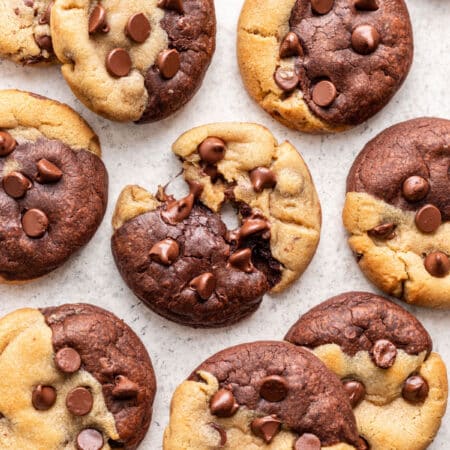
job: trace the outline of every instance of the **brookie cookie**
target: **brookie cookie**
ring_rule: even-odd
[[[314,254],[319,240],[321,220],[320,204],[309,172],[302,158],[289,142],[278,144],[267,129],[256,124],[224,123],[203,126],[187,132],[174,143],[172,151],[183,160],[184,176],[190,187],[190,193],[179,201],[165,194],[162,188],[156,197],[136,185],[126,187],[119,198],[113,220],[112,249],[117,266],[124,280],[137,296],[156,312],[171,320],[196,327],[216,327],[233,324],[256,310],[266,292],[280,292],[297,279],[305,270]],[[227,202],[231,203],[238,211],[241,224],[237,230],[229,231],[220,216],[221,207]]]
[[[241,73],[247,90],[260,106],[280,122],[292,128],[308,132],[338,132],[360,124],[370,118],[385,106],[399,89],[408,74],[413,58],[413,41],[411,24],[404,0],[281,0],[245,0],[238,27],[238,56]]]
[[[350,234],[349,243],[357,258],[359,266],[368,278],[382,290],[409,303],[431,307],[450,308],[450,120],[421,118],[402,123],[387,129],[367,144],[352,166],[347,181],[347,193],[343,216],[345,226]]]
[[[141,341],[125,323],[112,314],[100,308],[85,304],[73,304],[41,309],[23,309],[15,311],[0,320],[0,447],[5,450],[59,450],[63,449],[92,450],[107,450],[115,448],[134,450],[145,436],[151,420],[153,401],[156,389],[155,377],[149,356]]]
[[[327,367],[337,374],[340,378],[353,406],[360,435],[367,441],[366,449],[377,450],[422,450],[427,448],[435,437],[446,409],[448,390],[446,368],[440,356],[432,351],[432,342],[429,335],[417,319],[404,309],[385,299],[374,294],[358,292],[349,292],[333,298],[317,306],[301,317],[288,333],[285,339],[290,342],[309,349],[324,362]]]
[[[107,202],[108,175],[100,157],[101,153],[98,137],[82,118],[66,105],[29,93],[17,91],[0,91],[0,282],[23,282],[43,276],[61,265],[77,250],[86,244],[95,233],[103,217]]]
[[[355,420],[348,398],[338,379],[310,352],[284,342],[256,342],[231,347],[216,354],[200,365],[189,378],[177,388],[172,398],[170,420],[164,435],[163,450],[203,450],[221,448],[232,450],[260,450],[264,449],[281,450],[337,450],[364,449],[356,428]]]
[[[50,15],[53,2],[49,0],[6,0],[1,3],[0,14],[2,26],[2,32],[0,38],[0,56],[10,59],[18,63],[27,65],[34,64],[47,64],[55,61],[52,45],[52,40],[50,30]]]
[[[102,2],[87,0],[56,0],[52,13],[51,26],[55,52],[63,64],[62,72],[74,93],[87,107],[111,120],[122,121],[150,122],[160,120],[172,114],[190,100],[200,86],[215,49],[216,24],[213,0],[106,0]]]

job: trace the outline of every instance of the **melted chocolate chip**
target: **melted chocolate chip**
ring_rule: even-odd
[[[259,193],[266,189],[273,189],[276,185],[277,181],[275,173],[271,170],[265,167],[258,167],[250,172],[250,179],[254,188],[255,192]]]
[[[270,229],[270,224],[266,219],[262,218],[255,218],[251,217],[244,220],[241,226],[237,232],[238,240],[246,238],[252,235],[259,234],[263,234],[263,238],[265,233]]]
[[[405,180],[402,186],[402,192],[405,199],[411,202],[416,202],[424,199],[428,195],[430,188],[429,182],[422,177],[418,176],[411,176]]]
[[[230,257],[228,261],[229,265],[239,270],[243,271],[247,273],[251,273],[254,269],[252,262],[252,252],[250,248],[244,248],[246,249],[239,250],[234,253]]]
[[[57,352],[55,356],[55,364],[59,370],[65,373],[71,374],[76,372],[80,369],[81,365],[81,358],[79,354],[75,349],[68,347],[64,347]]]
[[[125,49],[121,48],[116,48],[111,51],[107,56],[106,61],[106,67],[108,71],[112,76],[117,77],[124,77],[128,76],[130,72],[132,67],[132,63],[131,58],[129,54]]]
[[[113,397],[123,399],[127,399],[136,397],[138,395],[139,389],[138,385],[126,377],[122,375],[118,375],[115,379],[115,384],[112,390]]]
[[[127,23],[125,32],[128,37],[137,43],[142,43],[146,41],[150,35],[151,30],[151,26],[149,21],[146,16],[142,13],[137,13],[130,17]]]
[[[168,49],[161,52],[158,56],[157,61],[157,65],[160,72],[163,78],[168,79],[172,79],[178,72],[180,68],[180,57],[179,52],[175,49]]]
[[[209,164],[215,164],[224,159],[225,154],[226,150],[226,146],[225,142],[221,139],[216,137],[207,137],[198,147],[198,152],[201,160]]]
[[[437,277],[443,277],[447,276],[450,272],[450,258],[445,254],[441,252],[434,252],[426,256],[424,263],[426,269],[432,276]]]
[[[227,389],[220,389],[213,395],[210,401],[210,410],[212,414],[218,417],[225,418],[233,416],[235,414],[239,407],[232,392]]]
[[[192,210],[194,203],[195,198],[193,193],[191,193],[183,199],[177,201],[173,200],[168,202],[165,209],[161,212],[161,216],[167,223],[171,224],[175,224],[182,221],[188,217]]]
[[[288,394],[288,385],[286,379],[283,377],[274,375],[263,378],[259,393],[262,398],[270,402],[279,402],[285,399]]]
[[[51,11],[53,7],[54,3],[53,1],[49,3],[46,9],[42,15],[39,20],[39,24],[44,25],[44,24],[48,24],[50,23],[51,15]]]
[[[385,339],[381,339],[375,342],[372,348],[371,353],[372,359],[378,368],[387,369],[393,366],[395,362],[397,354],[397,350],[395,345],[391,342]]]
[[[46,50],[50,52],[53,50],[52,41],[52,40],[51,36],[47,35],[42,35],[44,36],[37,36],[36,35],[35,40],[37,44],[41,49]]]
[[[425,401],[428,396],[429,392],[429,386],[426,380],[422,376],[418,375],[415,375],[408,378],[405,382],[402,389],[402,396],[407,400],[412,403],[421,403]]]
[[[343,380],[343,386],[349,397],[351,405],[354,408],[359,405],[359,404],[364,398],[366,394],[366,390],[364,384],[358,381],[354,380]]]
[[[217,281],[215,276],[211,273],[204,273],[192,279],[189,285],[191,289],[195,290],[202,300],[208,300],[211,296],[215,290]]]
[[[416,214],[415,218],[415,222],[418,229],[424,233],[432,233],[436,231],[440,226],[442,222],[442,218],[440,210],[433,205],[427,204],[420,209]]]
[[[225,430],[219,425],[215,423],[210,423],[209,425],[215,430],[219,433],[220,439],[219,446],[221,447],[225,446],[225,445],[227,441],[227,435]]]
[[[158,7],[179,12],[181,15],[184,11],[183,6],[183,0],[159,0],[158,5]]]
[[[179,255],[179,247],[176,241],[172,239],[168,238],[158,242],[152,247],[149,254],[150,254],[151,259],[165,265],[169,265],[173,264]]]
[[[380,41],[380,36],[377,30],[371,25],[358,25],[353,31],[351,40],[353,49],[358,53],[363,55],[367,55],[374,52],[378,48]]]
[[[87,388],[83,387],[78,387],[73,389],[67,394],[66,401],[66,407],[73,415],[78,416],[84,416],[90,413],[92,409],[93,405],[93,397],[91,393]]]
[[[370,448],[370,446],[366,439],[360,436],[359,438],[358,447],[359,450],[369,450]]]
[[[395,232],[396,225],[392,223],[386,223],[381,225],[380,225],[368,231],[369,235],[374,238],[387,240],[392,239],[395,237]]]
[[[49,224],[48,218],[44,212],[38,209],[30,209],[23,215],[22,220],[22,226],[25,233],[28,237],[33,238],[40,238],[44,236],[48,228]]]
[[[356,9],[366,11],[373,11],[378,10],[379,6],[378,8],[377,0],[354,0],[354,5]]]
[[[281,422],[273,415],[269,416],[254,419],[251,423],[251,429],[254,434],[259,437],[263,439],[266,443],[270,443],[279,431],[281,426]]]
[[[60,180],[63,174],[62,172],[56,165],[45,159],[41,159],[37,164],[38,175],[37,175],[36,179],[39,183],[43,184],[48,183],[52,183],[56,182]]]
[[[17,142],[15,140],[8,132],[4,131],[0,131],[0,156],[6,156],[10,154],[16,147],[17,146]]]
[[[324,108],[328,107],[333,103],[337,96],[336,88],[332,82],[328,80],[322,80],[315,85],[312,92],[312,98],[315,104],[319,106]]]
[[[105,8],[99,3],[93,10],[90,16],[88,28],[89,34],[94,34],[100,31],[104,33],[108,33],[110,29],[107,23],[107,16]]]
[[[44,411],[50,409],[54,405],[57,396],[56,391],[53,387],[49,386],[39,385],[33,389],[32,396],[32,404],[36,410]]]
[[[316,14],[320,14],[321,15],[326,14],[331,11],[334,5],[334,0],[311,0],[311,5],[312,9]]]
[[[321,443],[320,439],[316,436],[312,434],[308,433],[305,433],[296,441],[294,446],[294,450],[320,450],[321,448]]]
[[[293,69],[289,69],[280,67],[276,71],[274,75],[275,81],[279,88],[283,90],[284,92],[289,93],[295,90],[299,83],[299,78]]]
[[[29,179],[20,172],[15,171],[10,173],[4,177],[2,182],[3,188],[8,195],[13,198],[18,199],[24,197],[27,191],[27,190],[31,188],[32,184]]]
[[[78,434],[76,442],[78,450],[100,450],[104,447],[104,442],[102,434],[98,431],[94,429],[84,429]]]
[[[303,49],[297,34],[293,32],[289,32],[284,38],[281,44],[280,49],[280,58],[284,58],[293,57],[303,56]]]

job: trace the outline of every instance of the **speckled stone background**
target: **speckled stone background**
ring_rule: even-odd
[[[151,429],[141,448],[150,450],[161,449],[162,434],[168,420],[170,398],[175,387],[206,357],[227,346],[260,339],[280,339],[297,317],[311,307],[333,295],[349,290],[374,290],[360,272],[347,246],[341,217],[345,188],[345,178],[354,158],[368,140],[388,126],[407,119],[426,115],[450,118],[450,2],[446,0],[408,0],[415,36],[416,52],[412,71],[401,91],[383,111],[367,123],[345,134],[325,137],[304,135],[284,128],[259,109],[246,94],[239,76],[235,55],[236,25],[243,0],[216,0],[218,24],[217,51],[202,88],[190,104],[171,118],[156,124],[139,126],[113,123],[96,116],[75,99],[56,67],[46,69],[22,68],[8,62],[0,62],[0,88],[17,88],[32,91],[68,103],[84,116],[100,136],[105,161],[110,177],[110,202],[104,222],[91,243],[63,267],[41,280],[22,286],[0,286],[0,314],[25,306],[44,306],[80,301],[90,302],[111,310],[131,325],[145,343],[153,360],[159,384]],[[211,121],[254,121],[268,126],[279,140],[289,139],[303,155],[312,172],[323,207],[323,227],[320,247],[307,272],[289,291],[277,297],[266,297],[260,309],[251,318],[232,327],[219,330],[192,330],[167,321],[152,313],[135,298],[122,281],[115,267],[110,251],[111,217],[118,194],[125,184],[138,183],[153,190],[175,177],[180,170],[180,165],[170,150],[171,144],[184,130]],[[424,323],[433,337],[435,349],[450,363],[450,313],[410,308]],[[448,449],[450,445],[450,415],[447,416],[432,449]],[[173,183],[172,191],[179,192],[180,183]]]

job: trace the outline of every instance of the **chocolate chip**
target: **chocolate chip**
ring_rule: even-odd
[[[37,36],[36,35],[35,40],[37,44],[41,49],[46,50],[50,52],[53,51],[52,40],[51,36],[47,35],[42,35],[44,36]]]
[[[183,0],[159,0],[159,1],[157,6],[161,8],[167,9],[176,11],[182,14],[184,12],[183,7]]]
[[[138,385],[126,377],[122,375],[118,375],[115,379],[115,384],[112,390],[113,397],[122,399],[133,398],[137,396],[139,392],[139,388]]]
[[[107,14],[105,8],[99,3],[93,10],[89,18],[89,23],[88,28],[89,34],[94,34],[100,31],[107,33],[110,29],[107,23]]]
[[[29,7],[33,7],[34,5],[34,0],[25,0],[22,2],[26,5],[25,6]]]
[[[372,11],[378,10],[379,6],[378,8],[377,0],[354,0],[354,4],[355,8],[359,10]]]
[[[210,177],[212,182],[214,182],[218,180],[220,174],[216,165],[208,164],[203,164],[202,167],[203,172],[208,176]]]
[[[38,175],[37,175],[36,179],[39,183],[43,184],[48,183],[52,183],[56,182],[60,180],[63,174],[62,172],[56,165],[45,159],[41,159],[37,164]]]
[[[232,392],[227,389],[220,389],[213,395],[210,401],[210,410],[212,414],[218,417],[225,418],[231,417],[235,414],[239,407]]]
[[[370,448],[370,446],[366,439],[360,436],[358,442],[358,449],[361,450],[369,450]]]
[[[39,238],[43,237],[46,232],[48,228],[49,222],[47,215],[42,211],[38,209],[30,209],[23,215],[22,220],[22,226],[25,233],[28,237],[33,238]]]
[[[420,209],[416,214],[415,218],[415,222],[418,229],[424,233],[432,233],[436,231],[440,226],[442,222],[442,218],[440,210],[433,205],[427,204]]]
[[[408,378],[405,382],[402,389],[402,396],[407,400],[412,403],[421,403],[425,401],[428,396],[429,392],[429,386],[426,380],[422,376],[418,375],[415,375]]]
[[[285,378],[277,375],[274,375],[263,378],[259,393],[262,398],[270,402],[279,402],[285,399],[288,393],[288,386],[287,382]]]
[[[66,407],[73,415],[78,416],[84,416],[88,414],[92,410],[93,404],[93,397],[91,393],[87,388],[83,387],[78,387],[73,389],[67,394],[66,401]]]
[[[198,151],[200,159],[208,164],[215,164],[220,161],[224,159],[226,148],[226,144],[222,139],[215,137],[207,137],[198,147]]]
[[[123,77],[128,76],[130,72],[132,67],[132,63],[131,58],[128,52],[124,49],[120,48],[116,48],[110,52],[107,56],[106,61],[106,67],[108,71],[112,76],[117,77]]]
[[[237,251],[231,255],[228,261],[229,265],[239,270],[243,271],[247,273],[251,273],[254,269],[252,262],[252,249],[248,248]]]
[[[273,189],[276,185],[277,181],[275,173],[271,170],[265,167],[258,167],[250,172],[250,179],[252,183],[254,190],[259,193],[266,189]]]
[[[152,247],[149,254],[152,260],[156,261],[161,264],[167,265],[171,265],[178,258],[179,254],[179,247],[176,241],[172,239],[168,238],[158,242]]]
[[[142,13],[137,13],[130,17],[127,23],[126,27],[125,32],[128,37],[134,41],[138,43],[142,43],[146,41],[150,35],[151,30],[151,26],[149,21],[146,16]]]
[[[424,263],[426,269],[432,276],[437,277],[443,277],[447,276],[450,272],[450,258],[445,254],[441,252],[434,252],[426,256]]]
[[[164,220],[170,224],[175,224],[180,222],[187,218],[192,210],[194,204],[195,196],[191,193],[183,199],[177,201],[173,200],[168,202],[165,209],[161,212],[161,216]]]
[[[274,75],[274,79],[279,88],[285,92],[289,93],[295,90],[298,85],[299,81],[298,77],[293,69],[288,69],[280,67],[276,70]]]
[[[270,226],[269,222],[265,219],[255,218],[249,218],[245,220],[244,219],[243,223],[238,232],[239,238],[243,239],[250,236],[255,234],[264,233],[270,230]]]
[[[57,352],[55,356],[55,364],[60,371],[71,374],[76,372],[80,369],[81,365],[81,358],[78,352],[74,349],[70,347],[64,347]]]
[[[175,49],[168,49],[161,52],[158,56],[157,61],[157,65],[161,74],[164,79],[170,79],[174,77],[178,72],[180,68],[180,57],[179,52]]]
[[[187,182],[189,186],[190,193],[192,193],[193,194],[195,198],[200,198],[201,195],[204,189],[204,188],[203,184],[197,181],[193,180],[187,180]]]
[[[380,225],[368,231],[368,233],[371,237],[379,239],[383,239],[387,240],[392,239],[396,236],[394,231],[396,227],[396,225],[392,223],[386,223],[381,225]]]
[[[27,190],[31,188],[32,184],[28,178],[21,173],[16,171],[13,171],[4,177],[2,182],[3,188],[8,195],[13,198],[18,199],[24,197],[27,191]]]
[[[281,44],[280,49],[280,58],[284,58],[293,57],[303,56],[303,49],[297,34],[293,32],[289,32],[284,38]]]
[[[0,131],[0,156],[6,156],[10,154],[16,147],[17,143],[13,137],[8,132],[4,131]]]
[[[227,441],[227,435],[225,430],[219,425],[215,423],[211,422],[209,425],[215,430],[219,433],[220,439],[219,446],[221,447],[225,446],[225,445]]]
[[[371,351],[371,355],[373,360],[377,367],[384,369],[388,369],[394,365],[397,354],[397,350],[394,344],[388,340],[382,339],[377,341],[376,341]]]
[[[76,444],[77,442],[77,450],[100,450],[104,447],[104,442],[102,434],[98,431],[94,429],[84,429],[78,434]]]
[[[358,53],[363,55],[367,55],[375,51],[379,45],[380,41],[380,36],[377,30],[371,25],[361,25],[356,27],[353,31],[351,40],[353,49]]]
[[[327,14],[333,8],[334,4],[334,0],[311,0],[311,6],[313,11],[317,14],[322,14],[320,15]]]
[[[268,416],[255,419],[251,422],[251,429],[254,434],[259,437],[263,439],[266,443],[270,443],[279,431],[281,426],[281,422],[277,419],[275,415],[270,415],[272,416]]]
[[[46,9],[42,15],[39,20],[39,24],[44,25],[44,24],[48,24],[50,23],[51,15],[51,11],[53,7],[54,3],[53,1],[49,3]]]
[[[294,450],[320,450],[321,448],[321,443],[320,439],[316,436],[312,434],[308,433],[304,433],[295,443]]]
[[[38,385],[33,389],[32,396],[32,404],[36,410],[44,411],[50,409],[54,405],[57,396],[56,391],[53,387],[49,386]]]
[[[422,177],[418,176],[411,176],[405,180],[402,186],[402,192],[405,199],[411,202],[416,202],[424,199],[428,195],[430,188],[428,181]]]
[[[324,108],[329,107],[333,103],[337,96],[336,88],[332,82],[327,80],[322,80],[315,85],[313,89],[312,96],[313,101],[317,105]]]
[[[364,398],[366,394],[366,390],[364,384],[358,381],[354,380],[343,380],[343,386],[350,400],[350,402],[353,408],[359,405],[359,404]]]
[[[189,285],[191,289],[195,290],[198,294],[203,300],[208,300],[213,293],[216,287],[216,280],[215,276],[211,273],[204,273],[192,279]]]

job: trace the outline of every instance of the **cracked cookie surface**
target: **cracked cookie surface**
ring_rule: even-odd
[[[450,121],[443,119],[419,118],[396,125],[386,130],[369,142],[354,162],[347,181],[347,192],[343,215],[345,227],[350,234],[349,244],[357,256],[359,266],[368,278],[382,290],[407,302],[424,306],[450,308],[450,225],[448,221],[450,217]]]
[[[348,450],[361,447],[349,401],[338,380],[311,353],[287,343],[279,342],[256,342],[231,347],[216,354],[200,365],[187,380],[178,387],[172,399],[170,421],[164,436],[164,450],[203,450],[216,448],[253,450],[260,449],[286,450],[307,448],[318,449]]]
[[[313,182],[305,163],[292,145],[286,142],[279,145],[268,130],[256,124],[225,123],[208,125],[188,131],[173,144],[173,152],[183,160],[184,176],[190,187],[189,196],[177,201],[160,190],[156,197],[136,185],[126,187],[118,200],[113,220],[112,248],[116,263],[124,279],[134,293],[159,314],[180,323],[197,327],[209,327],[229,325],[240,320],[257,309],[265,292],[281,292],[303,273],[314,254],[319,240],[321,220],[320,206]],[[225,202],[229,202],[237,209],[242,225],[234,231],[227,230],[220,216],[220,211]]]
[[[387,104],[400,87],[408,74],[413,59],[413,45],[412,30],[408,12],[404,0],[379,0],[367,2],[351,0],[332,0],[325,2],[312,2],[304,0],[246,0],[240,17],[238,29],[238,54],[240,69],[247,91],[273,117],[289,127],[308,132],[337,132],[362,123],[375,114]]]
[[[324,362],[326,366],[340,377],[352,404],[360,433],[372,450],[422,450],[428,447],[437,433],[446,409],[448,390],[446,367],[440,356],[432,351],[432,339],[417,319],[404,309],[385,299],[374,294],[359,292],[349,292],[330,299],[304,314],[284,338],[289,342],[309,349]]]
[[[150,359],[140,340],[129,327],[112,314],[100,308],[85,304],[75,304],[41,309],[24,309],[15,311],[0,320],[0,436],[1,449],[46,450],[107,450],[118,447],[130,450],[135,450],[148,429],[156,386]]]
[[[102,2],[87,0],[57,0],[52,11],[52,30],[55,52],[63,64],[62,72],[74,93],[87,107],[111,120],[145,122],[160,120],[170,115],[190,100],[200,86],[214,52],[216,26],[213,0],[180,0],[175,2],[160,0],[106,0]]]
[[[0,91],[0,206],[2,213],[0,220],[0,280],[6,282],[22,282],[43,276],[63,264],[76,251],[86,244],[92,237],[103,219],[107,202],[108,175],[100,157],[100,145],[97,137],[90,127],[68,106],[33,94],[16,91]]]

